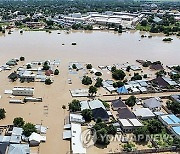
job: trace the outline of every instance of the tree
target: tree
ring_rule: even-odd
[[[77,68],[76,64],[73,64],[72,67],[73,69],[77,69]]]
[[[94,86],[90,86],[89,89],[89,93],[92,97],[94,93],[95,95],[97,92],[97,88]]]
[[[173,139],[173,146],[177,146],[175,147],[180,148],[180,139],[176,137]]]
[[[125,104],[129,106],[130,107],[134,106],[136,102],[136,97],[134,96],[130,96],[125,102]]]
[[[51,79],[46,79],[45,82],[46,85],[51,85],[52,83]]]
[[[30,64],[28,64],[27,67],[27,69],[31,69],[32,68]]]
[[[173,101],[167,101],[166,104],[167,104],[167,108],[173,112],[175,114],[180,114],[180,103]]]
[[[156,75],[156,77],[161,77],[167,74],[165,70],[161,70],[155,73]]]
[[[137,80],[142,80],[142,76],[140,75],[138,74],[140,73],[134,73],[134,75],[131,79],[132,81]]]
[[[92,83],[92,79],[90,77],[86,76],[84,76],[82,80],[82,84],[87,85],[93,84]]]
[[[146,135],[149,134],[149,130],[148,130],[147,126],[144,126],[140,127],[134,130],[134,134],[136,135],[136,139],[137,138],[140,140],[137,140],[141,142],[146,141]],[[139,135],[144,135],[140,137]]]
[[[117,87],[119,88],[123,86],[124,86],[124,82],[118,81],[119,82],[114,82],[113,85],[114,88],[118,88]]]
[[[112,72],[112,77],[116,80],[123,80],[126,75],[124,72],[124,71],[116,69],[116,70]]]
[[[90,122],[92,119],[92,110],[88,109],[86,109],[82,111],[82,115],[86,122]]]
[[[129,143],[124,144],[123,147],[123,151],[130,152],[134,150],[135,149],[135,145],[131,143],[127,142]]]
[[[102,83],[103,79],[98,77],[96,80],[95,87],[98,87],[96,88],[101,87],[104,85]]]
[[[2,32],[3,28],[2,30],[2,26],[0,26],[0,32]]]
[[[86,67],[88,69],[92,69],[92,64],[87,64]]]
[[[147,26],[147,20],[142,20],[140,24],[142,25],[140,26]]]
[[[5,114],[6,112],[4,108],[0,108],[0,120],[4,119],[6,117]]]
[[[171,77],[170,78],[173,80],[178,81],[180,78],[180,74],[173,74],[169,76]]]
[[[20,57],[20,61],[24,61],[25,59],[25,57]]]
[[[116,67],[114,65],[111,69],[111,73],[112,72],[116,71]]]
[[[49,70],[50,68],[49,64],[48,66],[48,61],[45,61],[43,65],[42,71],[43,70]]]
[[[37,132],[37,131],[34,124],[30,123],[26,123],[23,127],[23,135],[26,135],[24,136],[29,137],[33,132]]]
[[[126,69],[127,72],[129,72],[131,68],[129,65]]]
[[[117,133],[117,130],[111,123],[108,127],[108,132],[106,133],[114,135]]]
[[[73,99],[71,103],[69,103],[69,110],[73,112],[80,111],[81,111],[81,105],[79,100],[74,99],[74,101]]]
[[[155,119],[151,119],[153,120],[149,120],[147,126],[148,130],[150,133],[151,134],[157,134],[162,132],[163,128],[163,127],[160,121],[159,121]]]
[[[102,73],[100,72],[96,72],[95,75],[98,76],[102,76]]]
[[[17,127],[23,127],[25,123],[25,122],[22,117],[16,117],[18,118],[14,118],[13,123],[14,126]]]
[[[62,105],[62,109],[66,110],[64,109],[66,109],[66,105]]]
[[[109,109],[110,107],[110,106],[107,102],[103,101],[102,102],[106,109]]]
[[[54,71],[54,75],[58,75],[59,74],[59,70],[57,69]]]

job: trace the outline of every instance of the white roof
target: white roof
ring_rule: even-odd
[[[107,86],[109,87],[105,87],[109,92],[116,91],[116,89],[112,86]]]
[[[5,89],[4,94],[12,94],[12,90],[6,90]]]
[[[128,126],[134,126],[127,120],[129,119],[119,119],[119,121],[120,121],[122,125],[127,127]]]
[[[72,137],[71,140],[71,147],[73,154],[85,154],[86,152],[86,148],[83,147],[81,137],[81,132],[82,134],[81,129],[81,125],[79,124],[72,123],[71,126]]]
[[[8,152],[8,154],[30,154],[30,149],[28,144],[10,144]]]
[[[12,135],[21,136],[23,132],[23,129],[18,127],[13,127],[12,134]]]
[[[63,133],[63,140],[66,139],[70,139],[72,137],[71,132],[71,130],[64,130]]]
[[[29,140],[30,141],[36,141],[40,143],[42,141],[46,141],[46,137],[45,136],[41,136],[41,135],[34,132],[30,135]]]
[[[82,115],[76,114],[72,114],[71,112],[70,117],[70,122],[75,122],[82,123],[86,121],[84,120]]]
[[[92,109],[101,108],[101,107],[105,110],[106,110],[105,106],[103,104],[100,100],[92,100],[94,101],[90,101],[89,104],[90,108]]]
[[[38,124],[36,125],[35,126],[35,127],[39,133],[46,134],[46,132],[48,128],[49,127],[46,127]]]
[[[74,90],[70,90],[71,94],[73,97],[84,96],[89,96],[89,89],[76,89]]]
[[[141,118],[146,117],[154,117],[155,116],[152,111],[148,108],[138,108],[140,109],[136,109],[134,112],[134,114],[138,117],[143,117]]]
[[[14,87],[13,90],[25,90],[34,91],[34,88],[28,87]]]
[[[133,125],[134,126],[143,126],[143,124],[137,119],[129,119],[129,120]]]
[[[146,92],[148,90],[144,87],[139,87],[139,90],[143,92]]]
[[[90,109],[89,105],[87,101],[82,101],[80,102],[81,106],[81,111],[85,109]]]

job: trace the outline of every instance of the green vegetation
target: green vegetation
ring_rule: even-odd
[[[57,68],[54,72],[54,75],[59,75],[59,70]]]
[[[123,80],[126,75],[124,72],[124,71],[117,69],[115,68],[117,67],[112,67],[111,72],[112,70],[112,75],[113,79],[118,80]]]
[[[86,76],[84,76],[82,80],[82,84],[87,85],[91,85],[92,83],[92,79],[90,77]]]
[[[26,135],[24,136],[29,137],[33,132],[37,132],[37,131],[34,124],[30,123],[26,123],[23,127],[23,135]]]
[[[180,103],[172,101],[167,101],[166,104],[167,104],[167,108],[173,112],[175,114],[180,114]]]
[[[126,69],[127,72],[129,72],[131,68],[129,65]]]
[[[133,81],[138,80],[142,80],[142,76],[140,75],[138,74],[140,73],[134,73],[134,76],[130,79]]]
[[[95,75],[98,76],[102,76],[102,73],[100,72],[96,72]]]
[[[88,69],[92,69],[92,64],[87,64],[86,67]]]
[[[117,87],[119,88],[123,86],[124,86],[124,82],[118,81],[119,82],[114,82],[113,85],[114,88],[118,88]]]
[[[125,102],[125,104],[129,106],[130,107],[134,106],[136,102],[136,97],[134,96],[130,96]]]
[[[180,72],[180,65],[173,67],[173,69]]]
[[[72,25],[72,29],[77,30],[93,30],[93,26],[88,24],[89,25],[84,25],[80,23],[76,23]]]
[[[86,122],[90,122],[91,121],[93,117],[92,114],[92,110],[88,109],[86,109],[82,111],[82,115]]]
[[[180,74],[172,74],[174,75],[170,75],[170,77],[172,80],[179,81],[180,77]]]
[[[104,101],[102,101],[102,102],[105,107],[105,108],[109,110],[110,108],[110,107],[109,103],[108,103]]]
[[[123,145],[123,151],[127,152],[131,152],[135,150],[135,145],[132,143],[129,142]]]
[[[76,64],[73,64],[72,67],[73,69],[77,69],[77,68]]]
[[[27,67],[27,69],[31,69],[32,68],[30,64],[28,64]]]
[[[99,119],[93,127],[93,128],[96,132],[97,137],[96,144],[104,145],[108,145],[110,142],[108,136],[108,134],[115,135],[117,132],[116,128],[112,125],[107,125],[107,124],[103,122]]]
[[[75,99],[74,100],[73,99],[71,103],[69,103],[69,110],[73,112],[80,111],[81,111],[81,108],[80,101]]]
[[[20,61],[25,61],[25,57],[20,57]]]
[[[51,79],[46,79],[45,82],[46,85],[51,85],[52,83]]]
[[[50,69],[49,62],[47,61],[45,61],[43,65],[43,69],[41,70],[49,70]]]
[[[4,108],[0,108],[0,120],[4,119],[6,117],[5,113],[6,115],[6,112]]]
[[[156,75],[156,77],[161,77],[166,75],[167,74],[165,70],[161,70],[155,73]]]
[[[97,88],[94,86],[90,86],[89,89],[89,93],[92,97],[94,93],[95,95],[97,92]]]
[[[172,38],[164,38],[163,41],[165,42],[169,42],[173,40]]]
[[[24,126],[25,122],[23,118],[21,117],[16,117],[18,118],[14,118],[13,123],[14,126],[17,127],[21,127],[22,128]]]
[[[98,88],[103,86],[102,82],[103,80],[103,79],[98,77],[96,80],[96,82],[94,86]]]

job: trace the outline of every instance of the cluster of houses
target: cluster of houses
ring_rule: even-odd
[[[46,127],[39,125],[35,125],[37,132],[38,133],[33,132],[29,137],[25,137],[23,134],[23,128],[17,127],[12,126],[14,125],[9,125],[5,128],[1,128],[0,137],[0,153],[3,154],[30,154],[30,147],[39,146],[40,143],[42,142],[46,142],[46,135],[47,127]]]
[[[116,127],[118,132],[124,134],[131,133],[136,129],[142,127],[143,127],[143,121],[148,119],[152,119],[154,118],[160,121],[173,135],[178,137],[179,139],[180,137],[180,119],[175,115],[171,113],[170,114],[166,112],[166,111],[162,109],[162,100],[158,97],[154,97],[143,100],[140,105],[138,100],[137,101],[136,107],[130,109],[121,98],[111,101],[111,107],[112,108],[108,109],[104,106],[102,101],[97,99],[93,100],[89,100],[81,101],[80,103],[81,107],[81,111],[85,110],[86,109],[90,109],[92,112],[93,120],[96,121],[100,118],[100,119],[106,123],[107,123],[111,122],[114,118],[115,122],[113,124],[114,127]],[[81,126],[84,126],[85,121],[83,117],[80,112],[72,113],[70,111],[70,114],[65,120],[64,130],[63,135],[63,139],[65,140],[70,139],[71,141],[71,147],[72,153],[86,153],[86,149],[83,145],[80,139],[81,133],[83,131]],[[180,100],[180,96],[171,95],[171,99],[174,98],[179,101]],[[93,122],[92,124],[88,124],[88,128],[93,126]],[[121,142],[128,142],[126,141],[125,141],[123,137]]]
[[[34,88],[32,87],[15,87],[11,90],[5,90],[5,92],[3,93],[12,95],[10,96],[11,100],[10,98],[9,103],[22,104],[26,103],[27,102],[42,102],[42,98],[41,97],[35,98],[37,97],[33,97],[34,93]],[[23,101],[22,99],[15,99],[13,98],[19,96],[20,96],[24,97]]]
[[[17,72],[13,72],[7,77],[10,79],[15,78],[17,80],[19,78],[21,82],[46,82],[44,81],[48,78],[52,78],[54,74],[55,69],[57,68],[60,63],[60,60],[56,60],[52,61],[49,60],[45,62],[48,63],[49,69],[47,70],[43,70],[43,63],[44,65],[45,61],[32,61],[31,63],[27,63],[24,67],[22,66],[17,69]]]
[[[0,72],[3,71],[10,70],[15,66],[18,64],[19,59],[17,58],[13,58],[15,59],[11,59],[5,63],[5,64],[0,66]]]

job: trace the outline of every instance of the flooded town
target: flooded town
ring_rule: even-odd
[[[179,50],[180,44],[180,3],[175,1],[173,3],[133,1],[127,3],[106,1],[100,8],[100,3],[96,1],[92,2],[69,1],[67,5],[66,1],[58,2],[27,2],[14,1],[10,2],[0,2],[1,19],[0,24],[0,140],[0,153],[5,154],[77,154],[134,153],[180,153],[180,65],[179,60],[180,54]],[[69,6],[69,13],[58,12],[56,6]],[[78,7],[86,4],[90,6],[92,11],[85,7],[87,10]],[[43,9],[45,5],[49,6],[49,16]],[[33,9],[24,11],[23,7],[27,5]],[[8,12],[9,5],[13,5],[12,10]],[[105,5],[109,6],[109,9],[104,10]],[[71,11],[71,4],[76,11]],[[42,9],[38,12],[37,7]],[[27,12],[32,10],[33,14]],[[116,5],[116,10],[112,9]]]

